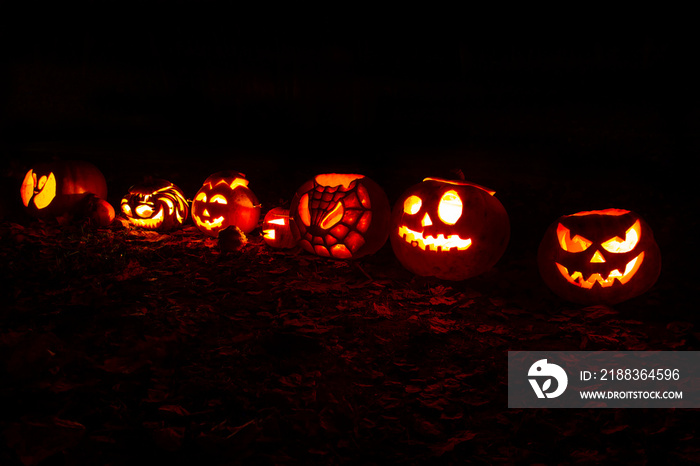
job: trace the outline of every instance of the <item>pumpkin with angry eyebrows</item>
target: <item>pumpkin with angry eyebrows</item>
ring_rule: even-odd
[[[612,209],[586,211],[561,217],[548,228],[538,248],[538,265],[542,278],[552,291],[566,300],[582,304],[616,304],[644,293],[655,283],[660,273],[661,265],[660,251],[649,226],[639,215],[630,210]]]

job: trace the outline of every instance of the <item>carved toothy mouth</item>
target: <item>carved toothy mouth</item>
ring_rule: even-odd
[[[134,225],[139,227],[148,228],[156,228],[160,226],[163,222],[164,213],[162,207],[158,212],[158,213],[150,218],[143,218],[129,217],[130,222]]]
[[[435,251],[462,250],[468,249],[472,243],[471,239],[463,239],[458,235],[448,235],[440,234],[436,237],[428,235],[424,237],[422,233],[412,230],[405,226],[399,226],[399,236],[405,241],[413,246],[424,250]]]
[[[594,273],[584,280],[582,272],[575,271],[570,275],[567,268],[558,263],[555,263],[560,272],[565,279],[572,284],[585,289],[590,289],[597,283],[604,288],[612,286],[617,279],[622,285],[628,282],[641,266],[644,256],[644,251],[626,264],[623,274],[617,269],[612,270],[609,274],[607,278],[603,278],[599,273]]]
[[[155,229],[160,227],[164,220],[164,212],[162,207],[153,216],[153,209],[152,204],[140,204],[132,211],[131,207],[126,199],[122,199],[121,204],[121,210],[132,225],[139,227],[150,229]],[[137,217],[133,215],[139,215]]]
[[[210,221],[211,220],[204,220],[198,217],[197,218],[199,225],[207,229],[213,229],[222,226],[224,221],[224,217],[220,216]]]

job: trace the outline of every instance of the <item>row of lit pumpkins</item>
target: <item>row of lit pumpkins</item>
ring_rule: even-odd
[[[510,234],[509,217],[493,191],[469,182],[428,178],[408,189],[398,200],[392,212],[386,195],[380,186],[366,176],[354,174],[321,174],[302,185],[295,194],[288,210],[277,208],[268,211],[263,221],[263,236],[270,246],[281,248],[300,247],[312,254],[337,259],[354,259],[377,252],[389,238],[396,257],[409,270],[418,275],[450,280],[462,280],[481,274],[494,266],[506,249]],[[538,264],[543,279],[552,290],[565,299],[585,304],[621,302],[645,292],[655,283],[661,268],[660,252],[649,227],[635,212],[619,209],[607,209],[562,216],[549,227],[539,247]],[[114,209],[105,201],[107,190],[104,176],[94,165],[80,161],[63,161],[35,167],[27,173],[21,188],[22,201],[29,212],[36,216],[59,216],[69,211],[89,193],[96,200],[99,223],[107,224],[114,219]],[[207,235],[214,236],[232,224],[247,234],[257,227],[262,207],[241,173],[225,171],[209,176],[192,201],[191,216],[196,226]],[[190,206],[182,190],[166,180],[151,178],[130,188],[121,201],[121,213],[135,226],[162,231],[178,227],[188,218]]]

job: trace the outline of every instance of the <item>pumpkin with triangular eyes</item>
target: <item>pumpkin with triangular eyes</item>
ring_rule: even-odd
[[[335,259],[356,259],[376,252],[385,244],[388,235],[390,215],[390,206],[386,194],[378,184],[364,175],[331,173],[318,175],[298,189],[290,205],[290,215],[294,235],[303,249],[312,254]]]
[[[121,209],[124,216],[135,226],[153,230],[166,231],[179,227],[186,221],[189,211],[187,200],[182,190],[171,182],[163,179],[149,176],[139,183],[132,186],[121,201]]]
[[[483,273],[495,265],[504,252],[509,241],[510,229],[509,219],[505,209],[495,196],[495,192],[473,183],[435,178],[427,178],[423,181],[409,188],[398,200],[393,209],[390,238],[394,253],[403,266],[415,274],[449,280],[463,280]]]
[[[603,210],[586,211],[561,217],[548,228],[538,248],[538,264],[541,276],[550,289],[566,300],[582,304],[615,304],[637,296],[645,292],[656,282],[661,270],[661,258],[659,249],[650,227],[638,214],[628,210],[611,208]]]
[[[26,210],[30,215],[41,218],[48,217],[58,217],[75,213],[76,209],[82,208],[82,204],[93,196],[101,200],[106,204],[107,186],[104,176],[96,166],[86,161],[66,160],[37,164],[27,172],[20,189],[21,199]]]
[[[216,237],[220,232],[231,225],[238,227],[244,233],[248,233],[256,227],[260,216],[261,207],[256,196],[248,186],[249,182],[242,173],[231,171],[222,171],[210,175],[204,182],[202,186],[195,196],[192,205],[192,218],[196,226],[205,234]]]

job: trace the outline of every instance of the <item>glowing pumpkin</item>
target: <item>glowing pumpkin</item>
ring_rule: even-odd
[[[383,246],[388,236],[390,213],[390,206],[386,195],[379,185],[363,175],[351,174],[321,174],[310,180],[298,189],[290,205],[290,215],[292,219],[292,230],[301,247],[308,252],[319,256],[340,259],[355,259],[375,252]]]
[[[655,283],[660,273],[661,263],[660,252],[649,226],[635,212],[619,209],[608,209],[595,211],[587,211],[561,217],[550,226],[540,244],[538,252],[538,264],[541,276],[550,289],[564,299],[581,304],[615,304],[644,293]]]
[[[232,171],[222,171],[209,176],[195,196],[192,206],[192,217],[194,222],[201,231],[210,236],[217,236],[220,231],[231,225],[235,226],[245,233],[252,231],[257,225],[260,215],[261,208],[256,196],[248,187],[248,181],[243,174]]]
[[[265,216],[263,222],[263,238],[268,245],[275,248],[291,248],[295,247],[297,243],[291,229],[289,215],[289,210],[280,207],[276,207],[268,212]]]
[[[20,189],[20,193],[23,204],[29,214],[38,217],[56,217],[72,213],[87,197],[92,195],[104,200],[107,196],[107,187],[105,179],[99,169],[89,162],[81,161],[55,161],[34,166],[26,174]]]
[[[504,207],[494,196],[495,192],[471,183],[432,178],[428,178],[410,188],[398,199],[393,211],[390,238],[395,255],[404,267],[418,275],[450,280],[463,280],[480,274],[492,268],[505,251],[510,235],[509,219]]]
[[[148,229],[166,231],[181,226],[188,217],[189,209],[188,203],[182,190],[172,183],[164,179],[149,177],[142,182],[131,187],[128,192],[121,200],[121,211],[132,225]]]

